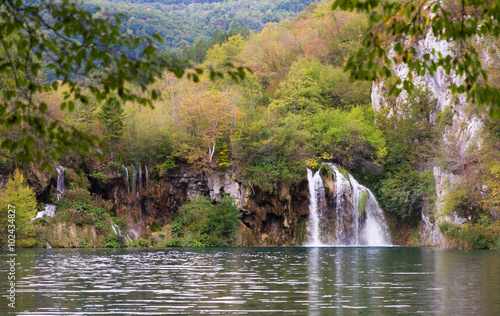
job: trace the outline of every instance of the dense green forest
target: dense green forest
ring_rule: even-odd
[[[198,83],[176,77],[167,71],[148,87],[162,92],[151,108],[133,102],[123,104],[117,100],[100,104],[89,96],[90,102],[76,102],[73,111],[63,111],[60,106],[68,90],[61,89],[56,93],[40,93],[36,96],[47,104],[46,119],[59,119],[69,128],[73,127],[105,140],[101,150],[106,154],[103,163],[76,150],[68,153],[58,163],[87,171],[83,166],[99,166],[91,171],[95,181],[107,179],[101,171],[131,164],[152,166],[152,174],[159,177],[182,165],[188,165],[198,172],[216,172],[237,171],[242,183],[279,196],[277,183],[291,187],[306,178],[306,166],[317,170],[323,161],[332,162],[345,168],[374,192],[382,207],[390,216],[393,228],[401,243],[411,244],[407,233],[419,227],[423,212],[434,220],[436,193],[433,168],[437,166],[464,177],[458,189],[450,191],[445,208],[468,219],[465,225],[441,227],[451,237],[465,240],[466,247],[493,248],[500,233],[500,224],[490,210],[499,208],[500,124],[488,116],[486,108],[472,107],[470,111],[480,115],[484,122],[480,149],[448,157],[453,142],[442,138],[444,129],[451,124],[452,109],[441,111],[429,92],[421,89],[393,115],[393,109],[389,107],[374,112],[371,105],[372,82],[351,81],[343,70],[346,60],[360,48],[362,35],[366,30],[367,20],[364,14],[331,10],[331,4],[314,2],[301,11],[310,1],[107,1],[85,1],[84,7],[102,7],[93,17],[122,12],[127,14],[121,29],[142,37],[157,33],[166,41],[160,49],[173,50],[194,62],[199,69],[225,72],[230,64],[251,68],[242,82],[227,76],[213,80],[202,76]],[[225,201],[215,207],[202,200],[194,200],[180,211],[181,216],[172,221],[173,245],[182,245],[182,232],[211,231],[208,221],[188,221],[199,203],[199,209],[207,209],[208,219],[228,211],[228,229],[209,239],[205,245],[228,245],[236,227],[230,201]],[[94,197],[80,192],[83,185],[69,190],[68,201],[62,208],[80,207],[80,215],[66,219],[84,221],[87,213],[92,224],[108,221],[110,208]],[[15,170],[34,168],[16,160],[14,153],[2,151],[0,161],[1,174],[13,174]],[[19,127],[9,128],[1,127],[0,136],[4,139],[18,139],[23,136]],[[47,156],[55,142],[45,138],[32,145]],[[18,174],[8,188],[21,187],[22,179]],[[139,94],[144,92],[134,81],[126,85]],[[6,192],[2,203],[12,203],[16,197]],[[498,65],[492,65],[490,73],[498,72]],[[193,47],[201,51],[197,58]],[[80,206],[79,195],[86,205]],[[198,245],[191,239],[189,245]]]
[[[236,33],[241,33],[246,38],[250,31],[260,32],[267,23],[276,23],[284,19],[295,16],[314,1],[310,0],[284,0],[274,1],[268,0],[260,1],[238,0],[203,1],[160,1],[91,0],[84,2],[84,8],[94,13],[96,18],[110,14],[124,14],[126,18],[122,22],[122,31],[131,33],[136,36],[150,36],[155,33],[159,34],[165,41],[159,45],[160,51],[165,49],[170,52],[179,54],[197,62],[202,62],[207,50],[216,43],[220,43]],[[140,46],[133,53],[140,57]],[[100,10],[96,11],[97,6]]]

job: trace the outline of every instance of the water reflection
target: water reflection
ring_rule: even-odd
[[[491,251],[457,251],[421,248],[380,248],[346,247],[340,248],[249,248],[193,249],[29,250],[18,250],[17,289],[17,315],[83,315],[96,314],[127,315],[132,313],[140,315],[187,314],[199,313],[212,314],[243,314],[254,313],[271,314],[294,313],[314,315],[341,315],[364,314],[395,315],[419,314],[462,315],[498,315],[500,311],[500,253]],[[0,252],[1,267],[0,280],[7,280],[6,253]],[[1,299],[6,300],[6,282],[0,282]],[[6,304],[0,304],[0,314],[13,314]]]

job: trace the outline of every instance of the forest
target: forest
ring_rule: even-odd
[[[295,16],[314,1],[310,0],[251,1],[245,0],[196,1],[152,1],[92,0],[84,2],[83,7],[93,13],[96,18],[109,14],[122,14],[126,17],[121,26],[123,32],[129,32],[136,36],[150,36],[156,33],[163,39],[163,43],[158,43],[159,49],[168,51],[201,63],[207,50],[216,43],[220,43],[236,33],[241,33],[246,38],[250,31],[260,32],[266,24],[272,22],[276,23],[284,19]],[[141,47],[138,47],[131,53],[141,58]],[[99,11],[95,10],[97,6]]]
[[[120,30],[138,36],[150,36],[156,32],[164,41],[157,49],[176,56],[208,74],[210,69],[223,73],[234,67],[248,67],[243,81],[227,76],[211,79],[203,74],[197,83],[185,77],[180,79],[167,70],[144,90],[138,82],[128,81],[125,86],[139,95],[155,89],[162,92],[150,107],[137,102],[122,102],[119,97],[102,102],[83,90],[88,102],[76,101],[73,109],[65,110],[61,107],[69,90],[64,87],[55,92],[38,92],[36,98],[48,106],[44,116],[47,121],[58,120],[68,129],[76,129],[103,140],[100,148],[104,160],[73,147],[54,163],[76,171],[76,175],[66,175],[66,179],[73,179],[61,201],[56,201],[55,189],[41,189],[36,194],[28,188],[43,177],[40,164],[50,161],[50,151],[59,145],[51,138],[38,139],[33,145],[43,159],[30,163],[19,161],[13,151],[0,151],[0,171],[4,185],[1,202],[1,230],[5,227],[7,204],[17,205],[25,213],[17,218],[25,229],[19,232],[26,247],[43,246],[48,239],[47,231],[53,221],[72,221],[79,227],[93,226],[102,239],[100,246],[117,247],[126,243],[112,234],[111,220],[126,230],[139,222],[136,209],[126,216],[108,201],[104,193],[95,189],[99,180],[104,188],[111,172],[120,173],[123,166],[150,166],[150,177],[159,179],[187,165],[197,173],[227,173],[252,190],[278,196],[282,187],[296,187],[306,179],[306,166],[317,171],[323,162],[331,162],[345,169],[373,192],[388,217],[394,243],[419,246],[418,231],[424,217],[437,222],[439,217],[454,213],[465,219],[464,223],[439,222],[439,229],[459,248],[496,248],[500,241],[500,122],[488,115],[487,109],[471,104],[460,122],[466,126],[468,117],[475,116],[482,120],[481,139],[465,151],[455,148],[458,134],[441,137],[454,123],[454,107],[442,108],[428,90],[419,87],[407,103],[397,103],[396,97],[388,97],[387,106],[376,110],[372,107],[373,83],[368,81],[352,81],[344,70],[345,62],[363,45],[361,40],[367,26],[367,15],[332,9],[331,3],[306,1],[246,1],[90,0],[82,5],[98,19],[107,14],[126,13]],[[228,197],[215,204],[207,197],[188,201],[165,220],[152,221],[148,224],[166,246],[225,246],[234,243],[240,217]],[[445,213],[436,212],[437,196],[435,174],[436,167],[457,176],[457,181],[440,203]],[[26,133],[20,124],[10,128],[2,124],[0,131],[1,140],[20,140]],[[29,220],[48,203],[57,205],[59,215],[34,221]],[[500,64],[497,55],[488,70],[492,78],[498,73]],[[154,237],[142,237],[134,245],[150,245]],[[132,56],[141,58],[144,47],[138,46]],[[95,246],[87,239],[78,246]],[[60,80],[49,75],[45,80]],[[93,11],[97,5],[102,11]],[[0,242],[5,243],[4,233]]]

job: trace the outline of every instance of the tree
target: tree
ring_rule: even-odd
[[[1,144],[1,148],[15,153],[19,161],[29,162],[42,159],[42,152],[33,149],[36,140],[50,138],[55,145],[50,151],[50,158],[55,159],[61,156],[69,149],[78,149],[85,153],[97,152],[95,148],[104,145],[97,137],[81,131],[74,127],[68,127],[57,118],[45,117],[47,110],[47,104],[39,99],[40,94],[53,92],[63,88],[64,101],[60,104],[61,110],[74,110],[76,100],[83,103],[89,102],[89,95],[99,103],[113,99],[117,94],[122,102],[134,101],[144,105],[152,105],[152,101],[158,97],[158,91],[153,89],[148,91],[148,84],[166,68],[180,78],[185,72],[185,65],[167,55],[158,56],[155,41],[162,43],[163,39],[155,33],[151,38],[135,37],[128,33],[121,33],[120,26],[123,15],[112,16],[103,12],[95,17],[72,0],[50,1],[5,0],[0,3],[1,22],[0,27],[0,125],[9,129],[20,125],[24,137],[17,139],[5,138]],[[245,77],[244,68],[237,68],[235,73],[231,67],[226,74],[239,80]],[[198,68],[187,73],[188,78],[198,82],[198,77],[203,71]],[[41,80],[41,75],[49,69],[57,79],[53,81]],[[143,59],[135,59],[129,56],[139,47],[143,48],[140,54]],[[211,72],[209,77],[221,76],[221,73]],[[139,89],[126,84],[133,81]],[[50,165],[46,162],[41,167],[51,169]],[[92,80],[81,80],[90,76]]]
[[[104,126],[106,134],[106,138],[113,140],[117,139],[123,134],[125,126],[123,121],[125,116],[124,111],[119,101],[115,99],[113,100],[109,100],[102,105],[100,110],[97,116],[102,125]]]
[[[279,97],[271,106],[280,112],[285,113],[293,113],[293,115],[301,113],[316,113],[320,108],[319,100],[320,96],[320,90],[317,82],[321,66],[318,62],[307,63],[303,60],[299,60],[292,65],[286,78],[280,84],[280,89],[276,92]]]
[[[500,117],[500,89],[488,80],[488,74],[480,59],[482,52],[477,46],[477,40],[492,38],[497,39],[500,34],[500,7],[496,1],[484,0],[458,0],[434,1],[412,0],[408,1],[356,0],[336,0],[333,4],[333,9],[339,8],[345,10],[363,12],[369,15],[369,22],[361,47],[356,54],[347,61],[345,70],[350,72],[351,79],[368,80],[387,80],[389,90],[389,94],[397,96],[405,89],[410,96],[415,89],[413,75],[423,76],[427,74],[432,76],[442,67],[448,76],[453,73],[464,80],[457,83],[451,83],[450,88],[453,93],[466,93],[468,100],[487,107],[491,117]],[[427,36],[430,33],[440,41],[451,42],[455,47],[455,54],[443,54],[434,52],[424,53],[420,59],[415,47],[407,40]],[[408,66],[410,72],[406,78],[393,77],[392,71],[400,62]]]
[[[20,171],[16,169],[13,175],[6,184],[5,190],[1,196],[0,205],[1,205],[0,216],[0,245],[4,245],[6,240],[7,235],[12,233],[7,231],[8,225],[7,221],[8,219],[9,209],[15,209],[15,219],[14,223],[15,227],[16,246],[28,246],[33,243],[28,239],[31,235],[33,227],[30,219],[36,216],[37,204],[34,192],[31,189],[27,184],[24,177]]]
[[[179,122],[178,126],[179,132],[177,146],[180,153],[187,157],[189,163],[197,164],[201,167],[213,168],[218,157],[217,153],[230,148],[235,140],[237,130],[240,124],[241,114],[238,108],[228,100],[228,96],[226,92],[201,92],[193,91],[191,94],[186,96],[178,108]]]

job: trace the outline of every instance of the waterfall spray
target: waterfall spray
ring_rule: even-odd
[[[326,164],[335,182],[330,196],[325,197],[325,189],[321,175],[319,171],[314,174],[311,170],[307,169],[310,197],[308,231],[308,245],[312,246],[331,245],[357,245],[380,246],[391,245],[385,217],[372,192],[361,184],[350,174],[344,175],[334,164]],[[335,199],[334,208],[322,210],[322,206],[328,203],[320,203],[325,199]]]

